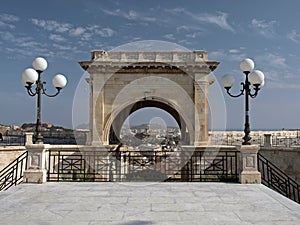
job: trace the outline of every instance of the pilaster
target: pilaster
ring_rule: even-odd
[[[195,146],[206,145],[208,142],[208,88],[209,84],[208,79],[208,73],[197,73],[196,75],[195,73],[194,92],[195,116]]]

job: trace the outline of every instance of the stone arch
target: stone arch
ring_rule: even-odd
[[[190,139],[189,143],[197,146],[208,143],[208,102],[207,98],[209,82],[208,75],[217,68],[219,63],[208,61],[208,55],[207,51],[189,51],[149,52],[113,52],[115,51],[108,52],[101,50],[92,52],[91,60],[80,62],[81,67],[89,72],[90,76],[87,80],[90,86],[90,131],[88,143],[96,146],[108,144],[110,128],[116,116],[129,105],[140,104],[143,98],[143,88],[136,90],[140,94],[134,99],[125,99],[116,103],[116,95],[129,84],[138,79],[146,79],[151,76],[153,80],[164,79],[174,83],[185,93],[185,100],[178,94],[176,90],[172,93],[157,85],[150,97],[155,99],[146,99],[146,102],[152,100],[170,105],[180,116],[185,121],[187,129],[194,132],[189,132]],[[186,100],[191,102],[190,106],[186,106]],[[159,106],[163,108],[168,108],[161,105]],[[177,113],[172,113],[175,117]]]
[[[185,144],[190,144],[191,137],[190,136],[193,132],[191,127],[191,123],[187,123],[185,118],[183,118],[175,107],[167,103],[161,99],[159,99],[152,97],[151,100],[142,100],[129,104],[121,109],[114,117],[111,113],[111,117],[105,129],[104,135],[109,144],[115,144],[119,136],[119,133],[123,124],[127,117],[136,111],[143,108],[152,107],[158,108],[163,110],[170,114],[174,118],[178,125],[181,131],[182,136],[181,141]]]

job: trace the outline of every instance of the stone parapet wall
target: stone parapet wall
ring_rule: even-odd
[[[278,147],[296,147],[294,148],[300,147],[300,130],[279,130],[275,131],[251,131],[250,135],[251,137],[251,143],[262,146],[267,146]],[[244,131],[209,131],[209,143],[213,145],[240,145],[243,141],[242,139],[244,135]],[[265,135],[268,135],[270,143],[265,143],[266,141]]]
[[[12,162],[23,153],[26,151],[25,146],[2,146],[4,147],[0,147],[0,171]]]
[[[299,130],[295,129],[297,130],[265,130],[251,131],[251,135],[254,136],[264,136],[264,134],[271,134],[272,136],[285,137],[300,137],[300,128]],[[209,134],[213,136],[222,136],[227,135],[238,136],[242,136],[244,135],[244,131],[209,131]]]
[[[118,52],[116,51],[111,51],[97,50],[91,52],[91,59],[100,61],[119,62],[174,62],[199,62],[208,60],[208,52],[202,50],[187,52],[182,51],[158,52],[147,52],[143,51],[139,52],[133,51],[135,52],[125,51]]]
[[[300,148],[292,148],[294,149],[288,148],[271,148],[273,149],[267,148],[261,148],[259,152],[271,162],[277,166],[278,168],[282,170],[288,175],[299,183],[300,183]]]

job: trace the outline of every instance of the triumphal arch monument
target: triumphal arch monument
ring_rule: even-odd
[[[90,126],[90,132],[88,140],[88,144],[95,146],[115,144],[120,141],[120,131],[123,124],[127,117],[134,112],[140,109],[148,107],[154,107],[159,108],[169,113],[176,121],[181,131],[181,140],[183,144],[197,146],[206,144],[208,140],[209,108],[208,95],[208,87],[213,81],[207,76],[218,67],[219,62],[208,61],[208,51],[166,51],[91,51],[91,60],[80,62],[81,67],[89,73],[88,81],[90,90],[89,114]]]

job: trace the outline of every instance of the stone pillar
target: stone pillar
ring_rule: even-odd
[[[47,164],[46,159],[47,161],[46,150],[50,148],[48,147],[51,145],[45,144],[30,144],[32,145],[27,145],[25,146],[28,152],[28,169],[24,171],[24,175],[23,179],[24,183],[32,183],[41,184],[46,182],[47,180]]]
[[[257,154],[260,148],[258,145],[243,145],[239,147],[239,149],[241,156],[241,168],[240,179],[240,183],[245,184],[260,184],[261,182],[261,175],[259,171],[258,172],[257,158]]]
[[[26,132],[25,135],[25,146],[28,145],[32,145],[33,143],[33,134],[35,133],[31,132]]]
[[[271,134],[264,134],[264,147],[269,148],[273,147],[272,146],[272,143]]]

